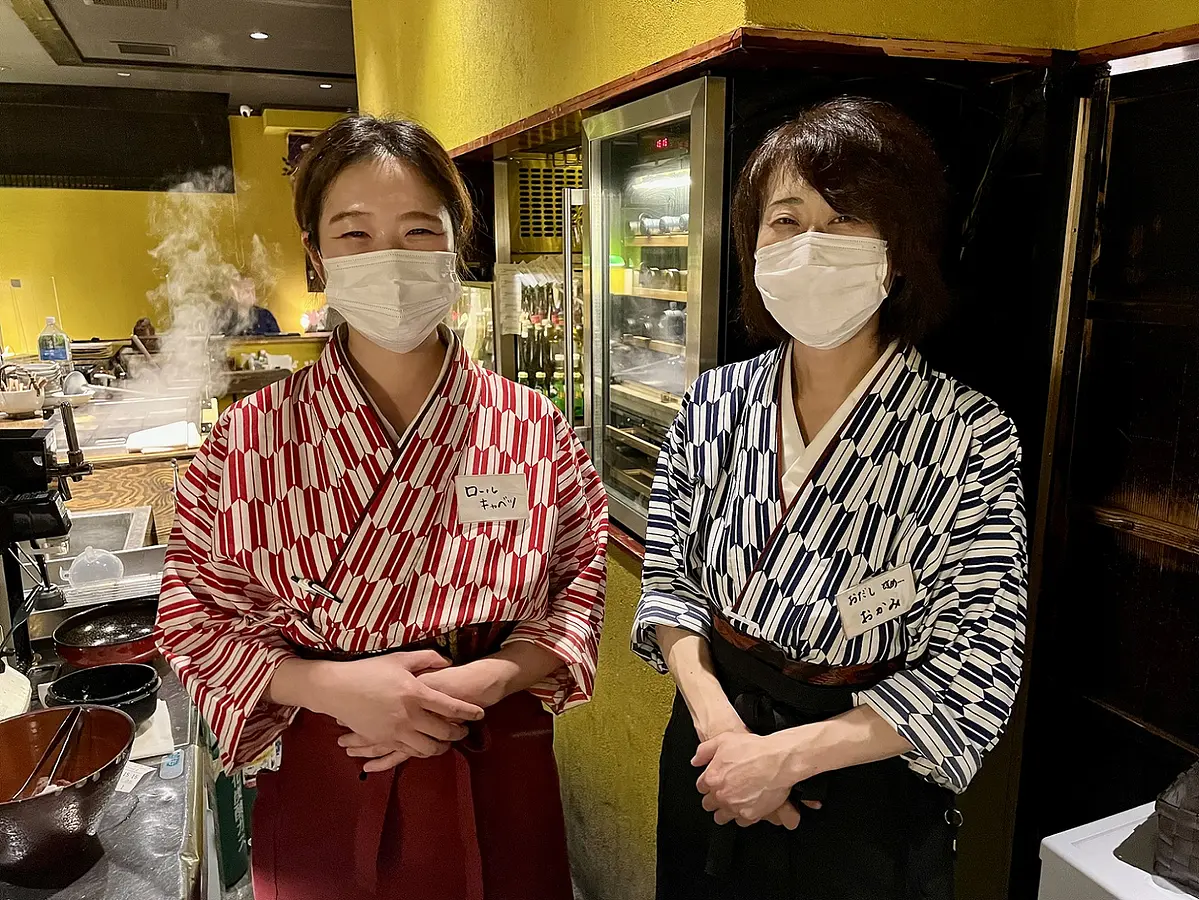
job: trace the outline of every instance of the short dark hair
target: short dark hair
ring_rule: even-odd
[[[314,248],[318,248],[318,227],[324,198],[334,179],[349,166],[367,159],[394,159],[411,166],[424,177],[444,202],[451,221],[455,248],[460,254],[469,240],[473,222],[473,212],[468,190],[456,166],[446,150],[426,128],[412,121],[382,119],[369,116],[354,116],[341,119],[315,137],[304,153],[293,176],[294,210],[296,221]]]
[[[845,96],[816,105],[770,133],[749,158],[738,179],[732,206],[732,232],[742,274],[741,311],[745,327],[756,338],[783,343],[789,336],[767,311],[754,280],[756,241],[772,178],[779,172],[791,169],[813,187],[839,214],[852,215],[875,226],[888,245],[894,271],[899,275],[880,311],[880,338],[916,345],[945,317],[950,296],[940,273],[944,217],[949,192],[942,166],[929,138],[913,121],[889,103]]]

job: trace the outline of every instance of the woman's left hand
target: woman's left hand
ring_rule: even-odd
[[[795,772],[792,742],[787,732],[766,736],[745,733],[727,732],[701,744],[691,764],[707,768],[697,781],[697,787],[704,796],[703,807],[713,813],[718,824],[735,821],[744,826],[766,819],[782,807],[794,785],[808,775]],[[820,804],[807,803],[813,809]]]
[[[422,673],[418,679],[435,690],[460,700],[485,708],[503,699],[503,685],[496,672],[489,671],[486,659]],[[397,766],[418,754],[407,747],[378,744],[352,731],[338,739],[338,743],[349,756],[368,760],[363,767],[366,772],[383,771]]]
[[[418,755],[413,749],[404,745],[385,745],[377,744],[353,731],[349,731],[338,739],[338,745],[344,749],[349,757],[364,759],[363,772],[368,773],[379,772],[394,768]],[[338,722],[344,727],[344,723]]]
[[[562,661],[550,652],[528,642],[518,641],[506,646],[496,653],[471,662],[423,672],[417,677],[425,686],[453,698],[485,709],[496,704],[514,692],[525,689],[543,679],[562,665]],[[383,771],[399,765],[417,754],[407,747],[380,745],[351,731],[338,740],[349,756],[368,759],[363,768],[367,772]]]

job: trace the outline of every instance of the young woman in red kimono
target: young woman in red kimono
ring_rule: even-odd
[[[316,138],[295,175],[295,213],[312,261],[326,282],[327,300],[346,320],[315,365],[233,407],[218,423],[179,487],[177,524],[168,549],[158,627],[162,648],[220,742],[223,765],[232,769],[251,761],[283,735],[279,770],[261,773],[253,826],[254,889],[257,899],[569,900],[571,893],[550,715],[590,698],[594,679],[605,583],[606,505],[601,481],[568,424],[548,400],[478,367],[441,323],[459,291],[456,255],[471,227],[470,198],[449,156],[426,131],[411,123],[361,118],[344,119]]]

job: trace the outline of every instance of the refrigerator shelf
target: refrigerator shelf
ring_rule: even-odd
[[[674,247],[687,248],[690,236],[686,233],[629,237],[625,242],[626,246],[641,247]]]
[[[682,303],[686,303],[688,299],[688,292],[684,291],[648,288],[634,286],[624,291],[612,291],[613,295],[620,296],[625,296]]]
[[[685,357],[687,348],[683,344],[655,339],[643,336],[624,334],[621,341],[629,346],[674,356]]]
[[[669,425],[681,410],[682,403],[681,398],[635,383],[611,384],[609,388],[610,401],[613,406],[624,410],[651,421]]]
[[[660,452],[659,446],[645,440],[628,430],[609,425],[606,430],[609,437],[653,459],[657,458]]]

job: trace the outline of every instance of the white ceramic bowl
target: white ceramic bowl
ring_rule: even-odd
[[[42,390],[27,389],[16,391],[0,391],[0,411],[10,416],[29,416],[41,410],[44,402],[44,394]]]

